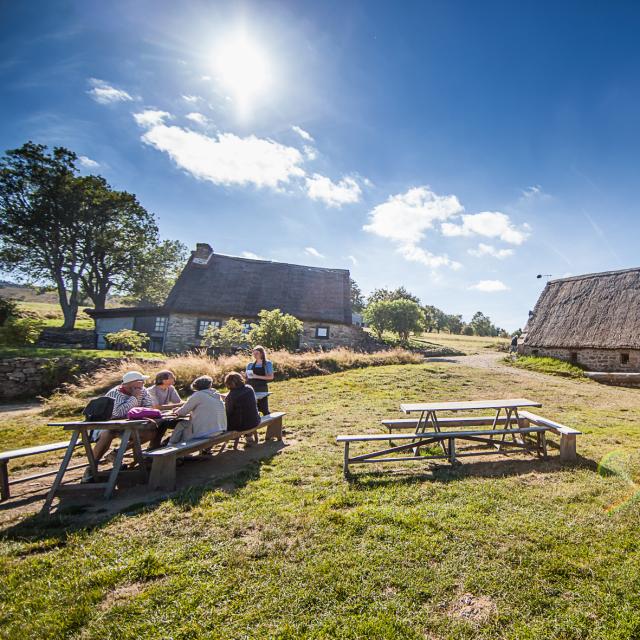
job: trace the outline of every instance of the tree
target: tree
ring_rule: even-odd
[[[438,333],[447,326],[447,316],[443,311],[436,307],[431,305],[427,305],[424,307],[425,325],[430,333],[435,329]]]
[[[142,351],[149,341],[149,336],[145,333],[140,332],[128,329],[123,329],[119,331],[105,334],[105,341],[114,349],[125,351]]]
[[[165,301],[187,259],[187,247],[179,241],[165,240],[139,257],[134,266],[133,277],[118,284],[118,290],[126,292],[125,300],[129,303],[141,303],[151,305],[162,305]]]
[[[365,306],[365,302],[364,297],[359,286],[356,281],[350,278],[350,292],[351,306],[353,311],[358,312],[362,312]]]
[[[389,320],[389,327],[393,332],[397,333],[403,342],[408,342],[410,332],[418,331],[422,329],[424,322],[424,314],[419,304],[409,299],[399,299],[391,301],[380,303],[388,306]]]
[[[272,310],[261,310],[258,315],[259,320],[257,325],[252,328],[248,335],[248,341],[253,344],[260,344],[270,349],[285,349],[293,351],[298,347],[300,335],[303,329],[303,323],[292,315],[288,314],[284,314],[278,309]]]
[[[482,336],[496,336],[497,332],[496,328],[492,323],[489,317],[479,311],[474,314],[470,323],[475,335]]]
[[[406,290],[404,286],[401,286],[394,290],[390,290],[385,288],[375,289],[370,295],[367,300],[368,304],[381,301],[391,301],[399,299],[408,299],[420,305],[420,299]]]
[[[0,162],[0,264],[5,270],[33,278],[47,279],[55,283],[64,318],[64,328],[73,328],[77,313],[81,276],[86,266],[82,243],[83,236],[90,223],[86,216],[88,212],[82,205],[81,189],[74,176],[77,156],[65,148],[55,147],[50,155],[45,146],[28,142],[19,149],[9,150]]]
[[[364,318],[367,325],[373,329],[379,340],[382,340],[384,331],[391,328],[391,314],[389,306],[390,302],[386,300],[379,300],[374,302],[370,302],[364,310]]]
[[[18,312],[17,303],[13,300],[0,296],[0,326],[4,326],[7,321],[11,318],[17,316]]]
[[[451,334],[461,334],[462,330],[464,324],[461,315],[449,314],[451,315],[446,315],[446,325],[449,330]]]
[[[227,349],[239,346],[247,342],[247,338],[244,332],[243,324],[238,320],[234,318],[230,318],[220,327],[216,327],[209,325],[205,331],[201,344],[207,347],[217,347]]]

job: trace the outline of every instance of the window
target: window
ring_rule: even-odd
[[[243,330],[242,328],[242,333],[246,335],[247,334],[249,333],[252,327],[252,323],[248,322],[243,322],[242,324]]]
[[[329,337],[329,327],[323,326],[318,326],[315,330],[315,337],[319,339],[328,339]]]
[[[531,352],[532,356],[538,356],[539,354],[539,350],[535,349],[534,348]]]
[[[578,355],[577,352],[571,352],[570,355],[570,361],[573,363],[577,363],[578,359]]]
[[[203,337],[207,329],[211,326],[215,328],[220,328],[222,322],[218,320],[200,319],[197,324],[197,337]]]
[[[165,317],[157,317],[155,318],[154,327],[154,333],[164,333],[167,323],[167,318]]]
[[[620,356],[620,363],[623,364],[628,364],[629,362],[629,353],[621,353]]]

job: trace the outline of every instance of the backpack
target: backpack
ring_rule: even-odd
[[[87,422],[100,422],[112,419],[114,403],[114,399],[109,397],[103,396],[91,400],[83,410],[83,414]]]

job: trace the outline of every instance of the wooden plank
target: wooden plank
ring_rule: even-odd
[[[583,434],[580,431],[553,421],[528,411],[521,411],[520,416],[529,420],[530,421],[542,426],[547,426],[558,434],[579,435]]]
[[[47,423],[47,426],[63,427],[66,430],[98,429],[107,430],[119,430],[127,428],[143,428],[148,426],[149,420],[111,420],[109,421],[92,422],[82,421],[60,422]]]
[[[121,442],[118,448],[115,460],[107,482],[104,494],[104,498],[108,500],[111,496],[115,487],[118,475],[122,465],[122,461],[126,450],[128,446],[129,439],[131,436],[131,430],[126,429],[122,435]]]
[[[0,501],[7,500],[10,496],[10,490],[8,476],[8,463],[5,459],[4,461],[0,461]]]
[[[53,484],[48,493],[42,508],[42,512],[49,513],[53,500],[66,472],[68,466],[76,445],[78,444],[79,431],[74,431],[70,440],[64,457]]]
[[[541,407],[542,403],[523,398],[517,398],[515,399],[505,399],[451,402],[425,403],[404,403],[400,405],[401,410],[406,413],[429,411],[465,411],[487,409],[514,408],[527,406],[532,407]]]
[[[501,429],[491,430],[487,429],[470,431],[442,432],[436,432],[406,433],[394,434],[392,439],[397,440],[401,439],[414,440],[420,438],[428,437],[435,440],[443,438],[473,436],[484,436],[521,433],[533,433],[546,430],[546,427],[529,427],[522,429],[518,428],[508,429]],[[341,435],[336,438],[336,442],[373,441],[379,441],[390,440],[390,434],[363,434],[359,435]]]
[[[460,417],[444,418],[438,417],[438,424],[445,427],[456,427],[490,425],[493,424],[494,416],[480,416],[476,417]],[[404,419],[385,419],[380,422],[389,429],[408,429],[417,427],[418,420],[410,418]],[[506,420],[505,416],[498,419],[498,424],[504,424]]]
[[[68,440],[63,442],[59,442],[40,445],[32,447],[9,451],[7,451],[0,453],[0,461],[6,461],[17,458],[60,450],[67,448],[69,444]],[[77,443],[76,447],[79,446],[83,443]]]

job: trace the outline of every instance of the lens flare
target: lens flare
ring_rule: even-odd
[[[628,486],[628,491],[624,496],[609,505],[605,509],[607,513],[612,513],[635,501],[640,499],[640,479],[634,478],[631,469],[632,465],[629,459],[629,453],[622,450],[614,450],[604,456],[598,465],[598,474],[603,477],[609,477],[614,476],[625,482]]]

